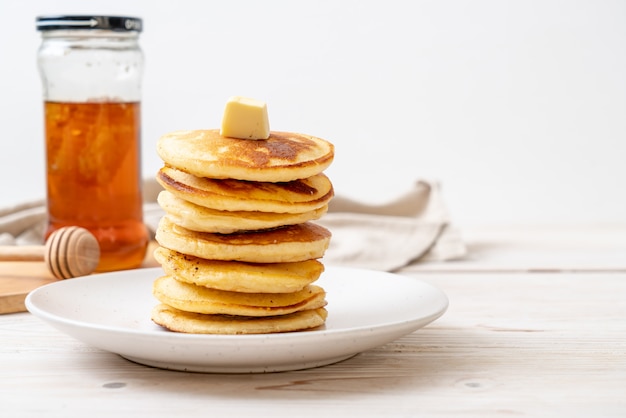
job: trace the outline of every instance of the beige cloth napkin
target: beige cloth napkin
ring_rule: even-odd
[[[355,266],[378,270],[393,271],[418,261],[444,261],[462,258],[466,253],[466,248],[457,230],[451,226],[449,218],[438,183],[421,180],[415,182],[412,188],[388,203],[377,205],[369,205],[337,195],[331,202],[328,214],[317,222],[328,228],[333,234],[330,246],[324,258],[324,262],[338,265]]]
[[[438,183],[420,180],[415,183],[412,188],[388,203],[377,205],[369,205],[337,195],[332,200],[327,214],[316,222],[328,228],[333,234],[330,246],[323,259],[324,263],[380,270],[393,271],[415,262],[426,261],[444,261],[464,257],[466,250],[457,230],[451,226]],[[0,210],[0,245],[41,244],[45,225],[45,201],[35,201]],[[156,202],[156,198],[161,189],[157,182],[151,179],[144,182],[144,220],[153,235],[163,211]]]

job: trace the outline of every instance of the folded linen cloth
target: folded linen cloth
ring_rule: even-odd
[[[444,261],[464,257],[466,250],[458,232],[451,226],[438,183],[420,180],[409,190],[390,202],[378,205],[369,205],[338,195],[334,197],[325,216],[316,222],[328,228],[332,234],[331,244],[324,257],[323,263],[380,270],[393,271],[415,262],[426,261]],[[0,210],[0,245],[18,245],[41,244],[45,227],[45,201],[39,200]],[[144,201],[144,220],[153,236],[159,220],[165,214],[156,201],[158,193],[163,189],[154,179],[144,181],[143,197]]]
[[[451,226],[449,218],[438,183],[419,180],[414,183],[413,187],[395,199],[381,205],[369,205],[337,195],[329,204],[329,212],[317,222],[328,228],[333,234],[329,248],[324,258],[324,262],[340,265],[355,266],[378,270],[394,271],[412,263],[420,261],[443,261],[461,258],[465,255],[466,249],[457,230]]]
[[[5,208],[0,210],[0,245],[31,245],[42,244],[46,215],[45,201],[41,200],[28,202]]]

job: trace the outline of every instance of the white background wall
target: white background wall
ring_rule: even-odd
[[[161,164],[154,150],[157,137],[171,130],[219,127],[223,105],[230,95],[250,96],[267,101],[272,129],[299,131],[323,137],[335,143],[337,156],[329,172],[338,193],[373,201],[389,198],[419,178],[440,180],[452,217],[458,225],[516,223],[626,222],[626,1],[614,0],[427,1],[321,0],[312,1],[264,0],[195,1],[67,0],[0,1],[0,188],[0,207],[44,196],[44,163],[41,89],[34,59],[40,40],[33,21],[38,14],[65,13],[127,14],[144,17],[145,30],[140,39],[147,58],[143,106],[143,176],[153,176]]]

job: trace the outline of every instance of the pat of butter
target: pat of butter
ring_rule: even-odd
[[[234,96],[229,99],[225,107],[221,126],[220,135],[228,137],[257,140],[269,138],[270,134],[269,120],[266,103],[258,100],[238,96]]]

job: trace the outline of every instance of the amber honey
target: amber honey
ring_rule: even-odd
[[[47,200],[49,221],[46,237],[55,230],[63,226],[74,225],[85,227],[93,233],[100,244],[101,256],[97,271],[111,271],[138,267],[143,262],[148,242],[147,230],[143,222],[140,176],[140,103],[129,103],[100,102],[78,103],[45,102],[46,155],[47,159]]]

